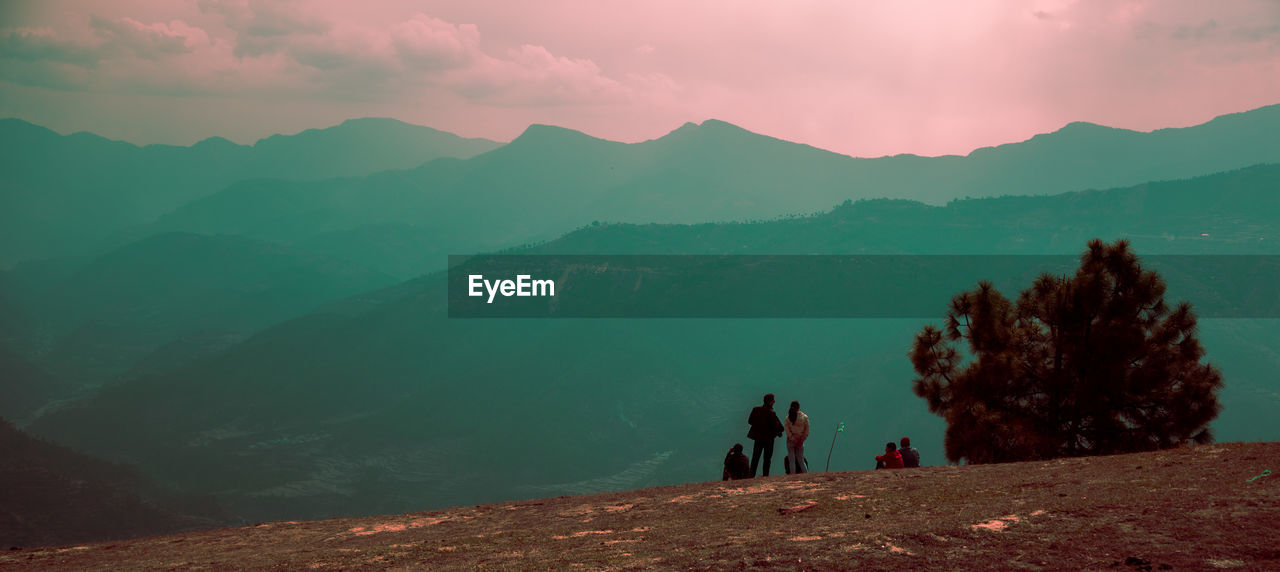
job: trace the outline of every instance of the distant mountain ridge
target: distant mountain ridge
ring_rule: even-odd
[[[58,378],[76,385],[102,383],[127,370],[135,360],[177,339],[204,345],[212,338],[244,336],[275,323],[309,312],[323,303],[395,283],[393,278],[353,263],[299,251],[265,241],[237,236],[207,236],[188,233],[161,233],[124,246],[83,263],[62,277],[16,272],[0,290],[20,304],[28,315],[39,316],[39,335],[48,338],[48,347],[39,354],[41,364]]]
[[[849,199],[896,198],[939,204],[965,196],[1044,195],[1095,188],[1111,188],[1211,174],[1280,160],[1280,105],[1216,119],[1200,126],[1143,133],[1077,123],[1024,142],[977,150],[967,156],[854,158],[758,134],[715,120],[686,124],[657,139],[631,144],[608,141],[565,128],[534,124],[506,146],[466,160],[438,160],[414,169],[353,179],[306,182],[247,181],[181,207],[135,232],[183,230],[206,233],[235,233],[317,247],[334,256],[354,256],[380,270],[404,278],[442,267],[445,254],[473,252],[553,238],[566,231],[598,221],[641,223],[686,223],[762,219],[819,211]],[[420,248],[392,253],[366,238],[391,233]],[[339,235],[349,239],[338,248],[331,237]],[[377,234],[361,230],[377,226]]]
[[[437,243],[433,251],[394,252],[374,243],[340,245],[335,249],[403,279],[440,266],[441,253],[479,250],[550,238],[593,221],[685,223],[769,218],[819,210],[847,199],[903,198],[939,204],[961,197],[1047,194],[1190,177],[1280,161],[1280,104],[1216,118],[1199,126],[1138,132],[1077,122],[1021,142],[977,149],[966,156],[855,158],[758,134],[719,120],[687,123],[658,139],[631,144],[609,141],[564,128],[534,124],[497,154],[498,142],[471,140],[390,119],[354,119],[330,128],[265,138],[248,147],[213,137],[189,147],[155,145],[140,147],[82,132],[64,136],[16,119],[0,120],[0,143],[12,151],[0,158],[0,266],[24,259],[96,252],[106,235],[133,227],[109,242],[117,246],[160,230],[245,234],[303,244],[333,245],[337,236],[368,237],[370,224],[409,243]],[[248,180],[253,190],[229,201],[191,202],[223,190],[233,196],[248,190],[235,184]],[[298,185],[271,182],[262,178],[305,182]],[[238,220],[249,212],[259,223]],[[425,164],[433,158],[461,159]],[[362,180],[321,180],[355,176]]]
[[[410,168],[440,157],[466,158],[495,148],[501,143],[480,139],[467,139],[433,129],[387,119],[356,119],[330,128],[308,130],[298,134],[273,136],[246,147],[221,138],[210,138],[190,146],[156,145],[138,146],[84,132],[62,135],[18,119],[0,119],[0,222],[0,266],[27,259],[90,253],[107,235],[129,226],[144,223],[193,199],[213,193],[237,181],[255,178],[306,180],[359,176],[390,170]]]
[[[428,156],[467,157],[499,147],[504,143],[482,138],[466,138],[430,127],[407,123],[393,118],[367,117],[350,119],[328,128],[310,128],[294,134],[274,134],[249,144],[239,144],[220,136],[211,136],[187,146],[168,144],[137,144],[108,138],[86,131],[79,131],[63,135],[45,127],[16,118],[0,118],[0,136],[6,143],[44,141],[58,138],[73,141],[82,146],[99,145],[125,149],[179,152],[195,149],[211,149],[226,153],[248,153],[255,151],[273,154],[254,158],[250,171],[261,170],[256,176],[277,175],[268,164],[281,159],[287,154],[308,151],[322,151],[331,155],[317,158],[338,161],[307,166],[308,172],[284,171],[289,175],[309,179],[319,179],[360,175],[378,171],[419,165],[424,152]],[[378,157],[385,163],[399,166],[351,164],[341,152],[359,152]],[[403,149],[406,145],[419,147],[411,150]],[[338,148],[322,148],[336,143]]]

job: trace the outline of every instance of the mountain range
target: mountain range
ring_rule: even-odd
[[[71,267],[14,273],[7,290],[21,302],[26,314],[40,317],[38,327],[28,328],[29,342],[43,367],[59,379],[77,385],[104,383],[129,369],[133,363],[166,344],[205,343],[212,336],[244,336],[281,321],[310,312],[323,303],[396,283],[392,277],[347,261],[296,250],[270,242],[240,236],[161,232]]]
[[[362,176],[391,169],[411,168],[438,157],[469,157],[497,147],[498,143],[482,139],[465,139],[452,134],[388,119],[355,119],[330,128],[269,137],[247,147],[214,136],[190,146],[156,145],[139,146],[82,132],[65,135],[16,119],[0,119],[0,172],[0,266],[9,266],[17,261],[101,252],[101,241],[124,228],[147,222],[191,200],[214,193],[237,181],[258,178],[306,180]]]
[[[847,423],[846,438],[832,458],[833,469],[863,468],[882,442],[911,434],[930,465],[941,462],[941,425],[909,391],[912,370],[906,356],[914,332],[929,320],[449,320],[443,274],[436,273],[382,290],[347,298],[166,373],[121,381],[76,404],[47,413],[31,425],[31,431],[100,455],[137,462],[159,480],[218,497],[231,513],[246,519],[318,517],[608,490],[715,478],[724,448],[744,440],[746,414],[764,392],[801,401],[813,421],[818,445],[838,422]],[[900,200],[853,201],[820,215],[762,222],[685,225],[602,224],[512,253],[886,253],[953,252],[1079,253],[1088,238],[1132,238],[1139,253],[1277,253],[1280,166],[1264,166],[1186,180],[1048,196],[959,200],[941,207]],[[1270,373],[1280,366],[1280,330],[1269,320],[1203,320],[1200,328],[1208,356],[1228,379],[1216,433],[1226,440],[1280,439],[1263,421],[1280,402],[1280,391]]]
[[[8,174],[0,183],[0,264],[57,256],[96,254],[161,231],[246,235],[344,258],[403,279],[443,267],[444,256],[546,240],[595,221],[679,223],[760,219],[819,211],[847,199],[896,197],[937,204],[964,197],[1052,194],[1190,177],[1280,160],[1280,105],[1222,116],[1199,126],[1138,132],[1078,122],[1022,142],[978,149],[966,156],[854,158],[761,135],[715,120],[685,125],[660,138],[635,144],[611,142],[559,127],[533,125],[509,144],[470,139],[390,120],[352,120],[333,128],[265,139],[248,148],[215,137],[189,147],[136,146],[83,133],[64,136],[18,120],[0,120],[0,143],[10,150],[0,162]]]
[[[847,423],[832,452],[832,469],[864,468],[883,442],[910,434],[930,465],[942,462],[942,425],[909,390],[912,369],[905,353],[915,332],[932,320],[461,320],[448,318],[443,270],[447,255],[494,251],[524,254],[1078,254],[1090,238],[1129,239],[1139,254],[1280,254],[1280,106],[1270,106],[1191,127],[1142,133],[1077,123],[1027,141],[977,150],[966,156],[853,158],[761,135],[715,120],[683,126],[656,140],[624,145],[558,127],[532,126],[511,143],[470,140],[388,120],[362,120],[242,146],[214,138],[189,147],[136,146],[83,133],[64,136],[15,120],[0,121],[0,282],[0,392],[9,397],[0,412],[23,430],[109,460],[135,464],[149,482],[215,500],[232,522],[390,512],[715,479],[726,447],[745,438],[745,415],[765,391],[800,401],[815,423],[811,465],[836,423]],[[1222,440],[1279,439],[1269,416],[1279,403],[1280,331],[1272,319],[1202,320],[1202,342],[1227,379],[1215,431]],[[1266,284],[1241,281],[1245,299],[1269,296]],[[631,277],[643,268],[612,268]]]
[[[1142,133],[1080,123],[1019,143],[977,150],[967,156],[854,158],[753,133],[720,121],[687,124],[658,139],[630,145],[607,141],[562,128],[534,125],[508,145],[470,159],[433,161],[418,168],[356,179],[287,183],[265,180],[245,182],[180,207],[139,232],[173,231],[239,234],[280,241],[338,256],[346,256],[403,279],[443,267],[446,254],[488,250],[555,238],[565,231],[599,221],[642,223],[688,223],[761,219],[820,211],[845,200],[888,197],[937,204],[968,196],[1039,195],[1136,185],[1147,181],[1177,179],[1280,161],[1280,141],[1271,135],[1280,129],[1280,105],[1215,119],[1197,127]],[[387,238],[411,248],[387,250]]]

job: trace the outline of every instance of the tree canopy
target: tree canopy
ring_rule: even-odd
[[[917,333],[910,357],[917,375],[912,390],[947,422],[945,453],[952,462],[986,463],[1151,450],[1173,446],[1183,441],[1210,442],[1209,423],[1221,410],[1216,395],[1223,378],[1215,366],[1200,363],[1204,351],[1196,336],[1196,317],[1189,302],[1170,308],[1164,301],[1165,283],[1156,272],[1144,269],[1124,239],[1109,245],[1097,239],[1091,241],[1074,276],[1042,275],[1012,303],[987,281],[952,298],[943,330],[931,325]]]

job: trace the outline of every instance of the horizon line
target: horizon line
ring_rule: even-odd
[[[658,137],[628,141],[610,139],[593,135],[583,130],[553,124],[536,122],[527,124],[515,138],[505,141],[483,137],[473,137],[393,117],[379,116],[350,117],[325,127],[311,127],[290,133],[276,133],[257,139],[251,143],[245,143],[220,135],[209,135],[188,144],[166,143],[140,143],[126,139],[117,139],[87,130],[81,130],[65,133],[18,116],[2,117],[0,121],[16,120],[51,132],[61,137],[68,137],[85,134],[114,142],[125,143],[138,148],[157,147],[173,147],[190,148],[210,140],[223,140],[238,146],[252,148],[263,141],[276,137],[294,137],[305,133],[325,131],[337,128],[352,122],[371,120],[387,120],[414,127],[423,128],[469,140],[489,141],[504,146],[524,137],[534,127],[548,127],[572,132],[603,141],[631,145],[661,140],[688,126],[705,127],[707,123],[723,123],[751,134],[847,157],[867,159],[907,156],[927,158],[950,157],[967,157],[978,151],[1027,142],[1037,137],[1060,132],[1074,125],[1089,125],[1117,131],[1142,134],[1150,134],[1162,131],[1200,127],[1224,118],[1247,114],[1267,109],[1280,107],[1280,102],[1245,110],[1216,115],[1205,121],[1189,125],[1161,127],[1149,130],[1132,129],[1079,120],[1067,122],[1053,131],[1039,132],[1020,140],[977,146],[963,154],[926,155],[907,152],[868,156],[853,155],[799,141],[795,141],[751,130],[726,120],[709,117],[699,121],[686,121]]]

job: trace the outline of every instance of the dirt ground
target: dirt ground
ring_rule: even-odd
[[[1162,452],[994,465],[812,474],[693,484],[598,495],[512,502],[401,515],[268,524],[105,543],[0,552],[0,569],[348,569],[352,568],[507,569],[821,569],[1280,570],[1280,442],[1191,446]]]

